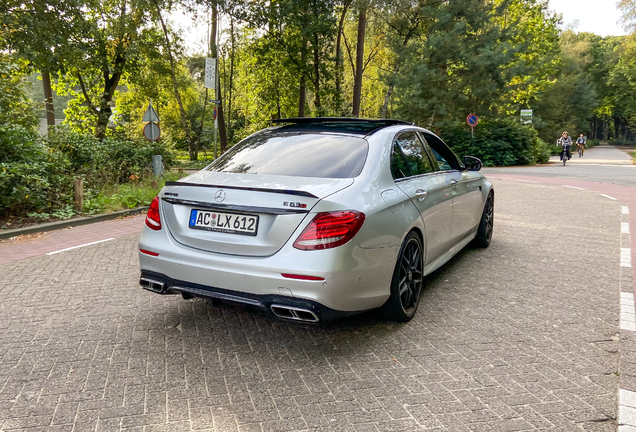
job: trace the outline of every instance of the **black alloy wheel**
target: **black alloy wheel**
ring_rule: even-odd
[[[420,239],[415,233],[411,232],[406,238],[401,248],[393,275],[391,286],[391,296],[383,308],[388,318],[395,321],[406,322],[412,319],[418,307],[423,285],[423,248]]]
[[[491,192],[488,196],[483,211],[477,234],[473,242],[474,242],[475,246],[485,248],[489,246],[491,241],[494,225],[494,194]]]

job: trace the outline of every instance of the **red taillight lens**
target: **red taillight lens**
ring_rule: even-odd
[[[351,240],[357,233],[363,225],[365,218],[363,213],[355,211],[339,211],[335,212],[326,212],[318,213],[307,227],[303,231],[295,242],[293,246],[298,249],[305,250],[316,250],[332,248],[340,246]]]
[[[159,198],[155,197],[151,204],[149,209],[147,215],[145,222],[146,226],[153,230],[157,231],[161,229],[161,222],[159,210]]]
[[[317,281],[323,281],[326,280],[322,277],[311,276],[305,275],[289,274],[285,273],[281,273],[282,276],[286,278],[302,280]]]

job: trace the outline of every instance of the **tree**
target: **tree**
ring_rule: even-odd
[[[68,40],[72,37],[74,22],[80,18],[82,7],[81,0],[5,0],[0,6],[0,20],[3,24],[5,30],[0,36],[0,41],[4,41],[11,52],[17,57],[27,62],[28,67],[41,72],[44,96],[46,117],[48,126],[55,126],[55,118],[51,77],[63,70],[65,65],[69,60]]]
[[[58,90],[71,94],[77,97],[69,104],[72,109],[71,122],[94,131],[99,140],[105,137],[109,121],[113,113],[112,108],[116,91],[127,74],[132,73],[138,63],[143,44],[149,44],[156,47],[161,46],[161,39],[154,26],[154,8],[157,4],[149,4],[142,0],[89,0],[81,7],[80,16],[73,23],[73,35],[67,42],[66,52],[73,61],[66,64]],[[157,49],[156,55],[162,55]]]

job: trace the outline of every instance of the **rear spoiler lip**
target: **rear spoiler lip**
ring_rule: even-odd
[[[319,199],[319,197],[305,191],[292,190],[286,189],[273,189],[265,188],[247,187],[239,186],[217,185],[211,185],[195,183],[184,182],[174,181],[167,181],[164,186],[178,186],[201,187],[209,188],[226,189],[246,190],[273,193],[301,196]]]

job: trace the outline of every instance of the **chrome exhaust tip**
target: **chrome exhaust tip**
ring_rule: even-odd
[[[165,287],[164,283],[154,280],[141,277],[139,283],[141,287],[145,289],[153,292],[162,294],[164,291]]]
[[[309,322],[314,323],[319,322],[319,318],[312,310],[306,309],[289,306],[274,304],[270,306],[271,311],[279,318],[288,319],[305,322]]]

